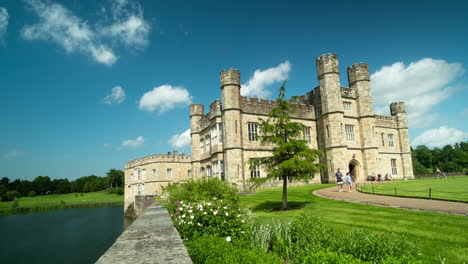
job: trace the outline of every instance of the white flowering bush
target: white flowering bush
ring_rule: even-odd
[[[186,240],[206,234],[211,234],[226,238],[228,242],[234,239],[248,236],[247,232],[249,232],[251,223],[251,214],[248,210],[240,208],[230,201],[215,198],[211,201],[188,202],[182,201],[175,201],[175,211],[171,214],[173,222],[182,238]]]

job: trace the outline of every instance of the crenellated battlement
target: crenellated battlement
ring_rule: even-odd
[[[125,165],[125,169],[131,168],[144,165],[151,163],[162,162],[191,162],[191,156],[183,154],[178,154],[177,150],[172,152],[173,153],[169,152],[166,154],[155,154],[151,155],[141,158],[135,159],[126,163]]]
[[[369,68],[367,63],[360,62],[352,65],[347,68],[348,80],[350,88],[355,82],[362,81],[370,81]]]
[[[404,102],[394,102],[390,104],[390,111],[392,116],[396,116],[399,113],[406,113],[406,107]]]
[[[330,73],[334,73],[339,74],[339,67],[338,56],[334,54],[330,53],[326,54],[324,54],[319,57],[316,59],[317,77],[320,80],[324,74]]]
[[[356,97],[356,91],[357,90],[346,87],[341,87],[341,97],[345,98],[356,99],[357,95]]]
[[[275,100],[268,101],[270,100],[262,98],[260,100],[256,97],[252,97],[248,98],[248,97],[241,96],[240,101],[242,112],[246,113],[266,115],[270,112],[273,108],[278,107],[278,102]],[[310,119],[315,118],[314,109],[312,105],[304,103],[293,103],[296,107],[296,112],[291,116],[294,117],[306,118]]]
[[[194,103],[190,105],[190,116],[203,116],[204,114],[204,104]]]
[[[236,69],[232,69],[232,68],[227,71],[223,70],[220,73],[220,86],[222,87],[226,85],[236,85],[240,86],[240,71]]]
[[[375,122],[376,126],[391,127],[397,127],[397,125],[396,118],[392,116],[377,115],[373,115],[375,116]]]

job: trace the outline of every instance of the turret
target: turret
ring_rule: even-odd
[[[239,109],[240,89],[240,74],[239,70],[235,69],[230,69],[227,71],[221,71],[220,76],[220,87],[222,91],[222,98],[223,110],[231,109],[232,108]]]
[[[390,104],[390,109],[391,115],[396,117],[397,118],[397,122],[399,127],[407,128],[406,108],[405,103],[403,102],[394,102]]]
[[[338,74],[339,74],[339,66],[338,59],[337,55],[330,53],[326,55],[324,54],[320,56],[320,57],[316,59],[317,75],[318,80],[320,80],[325,76],[323,75],[331,73]]]
[[[327,55],[323,55],[316,59],[317,77],[320,83],[320,89],[322,109],[322,113],[325,114],[331,112],[343,112],[341,100],[341,91],[339,75],[339,68],[338,57],[334,54],[328,53]]]
[[[366,116],[373,117],[372,99],[371,94],[370,82],[370,78],[368,64],[360,62],[352,65],[347,68],[349,87],[356,90],[357,98],[357,104],[358,116],[362,117]]]
[[[200,121],[204,114],[204,105],[202,104],[195,103],[190,105],[190,111],[191,129],[192,133],[195,132],[197,132],[198,134],[200,127]]]
[[[242,159],[243,153],[241,141],[242,133],[241,113],[240,104],[240,72],[236,69],[230,69],[227,71],[221,71],[220,76],[220,85],[222,92],[222,106],[221,104],[224,131],[223,139],[225,175],[225,179],[231,182],[241,182],[245,183],[245,176],[243,173],[243,164]],[[243,189],[245,189],[245,185],[243,183]]]

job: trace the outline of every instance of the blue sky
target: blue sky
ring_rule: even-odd
[[[93,174],[102,176],[111,168],[123,169],[124,163],[135,158],[176,149],[190,153],[187,138],[189,125],[188,106],[191,102],[203,103],[206,107],[220,96],[218,73],[223,69],[236,68],[242,72],[243,94],[273,99],[282,79],[288,79],[287,90],[288,95],[303,94],[317,86],[315,58],[329,52],[337,54],[340,59],[342,85],[347,86],[346,67],[356,62],[367,62],[371,69],[375,112],[388,115],[388,104],[393,101],[406,101],[410,124],[410,138],[413,145],[424,144],[433,147],[468,140],[468,65],[468,4],[463,1],[393,1],[386,3],[374,1],[283,1],[188,1],[100,0],[96,1],[60,0],[0,0],[0,140],[0,159],[1,177],[32,179],[39,175],[70,179]]]

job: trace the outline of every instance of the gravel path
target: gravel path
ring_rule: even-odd
[[[417,210],[421,210],[453,214],[464,215],[468,216],[468,203],[454,202],[434,200],[411,198],[406,198],[389,196],[377,195],[363,193],[353,190],[350,192],[343,190],[343,192],[339,192],[336,186],[333,187],[317,190],[312,193],[316,195],[325,198],[356,203],[361,203],[379,206]],[[347,188],[345,185],[343,189]]]

